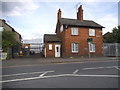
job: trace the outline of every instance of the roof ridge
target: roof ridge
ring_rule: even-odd
[[[70,25],[74,25],[86,27],[92,27],[105,28],[103,26],[92,20],[85,20],[81,21],[76,19],[66,18],[61,18],[61,23]]]
[[[77,20],[79,19],[67,18],[60,18],[63,19],[69,19],[73,20]],[[94,21],[92,20],[83,20],[86,21]]]

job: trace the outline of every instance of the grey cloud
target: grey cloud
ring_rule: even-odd
[[[33,2],[2,2],[2,15],[9,16],[19,16],[29,12],[38,8],[39,6]]]
[[[14,8],[21,7],[22,7],[22,4],[18,2],[2,2],[2,14],[4,15],[8,15],[12,13],[14,13],[12,12],[16,9]]]

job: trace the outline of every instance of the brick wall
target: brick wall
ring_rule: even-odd
[[[57,35],[61,38],[62,42],[62,56],[64,57],[79,56],[88,56],[88,46],[87,39],[89,38],[93,38],[93,41],[92,42],[96,44],[96,52],[91,53],[91,56],[101,56],[102,54],[102,43],[103,45],[102,38],[102,30],[98,28],[94,28],[95,30],[95,36],[89,36],[89,28],[79,28],[78,32],[80,33],[76,36],[71,35],[71,28],[69,28],[60,33],[58,29],[57,31]],[[79,44],[79,52],[77,53],[72,53],[71,43],[72,43],[74,42]]]
[[[53,42],[50,43],[45,43],[46,51],[46,57],[55,57],[55,45],[57,44],[61,44],[56,42],[57,43],[51,43]],[[52,50],[49,50],[49,44],[52,44]]]

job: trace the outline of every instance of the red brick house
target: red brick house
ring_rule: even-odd
[[[82,4],[78,9],[77,15],[77,19],[61,18],[62,11],[59,8],[57,15],[57,21],[55,34],[46,34],[44,35],[45,51],[45,57],[67,57],[84,56],[90,56],[88,55],[95,56],[101,56],[102,54],[103,37],[102,36],[102,28],[104,28],[104,27],[91,20],[84,20],[83,17],[83,13]]]

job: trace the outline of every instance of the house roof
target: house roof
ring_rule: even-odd
[[[55,34],[45,34],[44,37],[44,42],[61,42],[60,38]]]
[[[104,34],[103,37],[104,38],[105,38],[112,34],[113,33],[108,32]]]
[[[0,24],[1,22],[0,26],[4,27],[3,24],[4,23],[5,24],[13,30],[11,31],[17,33],[20,37],[21,38],[22,38],[21,34],[19,34],[16,30],[15,32],[14,28],[9,25],[4,19],[0,19]]]
[[[95,22],[91,20],[84,20],[82,21],[75,19],[61,18],[60,21],[63,25],[77,26],[80,27],[87,27],[100,28],[104,28],[104,27]]]

